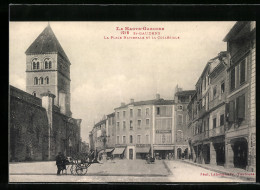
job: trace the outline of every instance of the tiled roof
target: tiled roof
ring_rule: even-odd
[[[172,105],[174,104],[174,100],[170,100],[158,99],[159,100],[155,99],[154,100],[140,101],[127,104],[123,106],[121,106],[117,108],[114,109],[122,108],[126,107],[130,105],[136,106],[147,105]]]
[[[43,31],[35,40],[29,47],[26,51],[26,55],[31,54],[40,54],[55,53],[59,53],[70,65],[70,62],[68,58],[60,44],[51,28],[49,24],[48,25]]]
[[[108,114],[107,117],[114,117],[115,115],[114,111],[113,113]]]
[[[175,95],[179,95],[178,96],[182,95],[183,96],[188,95],[192,95],[197,91],[195,90],[187,90],[185,91],[181,91],[176,93]]]
[[[235,23],[235,24],[228,33],[223,40],[225,42],[227,42],[229,40],[243,28],[247,23],[247,21],[239,21]]]

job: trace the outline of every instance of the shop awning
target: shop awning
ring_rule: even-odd
[[[174,150],[174,147],[172,146],[156,146],[155,145],[154,150]]]
[[[113,154],[122,154],[124,152],[125,148],[115,148],[113,152]]]
[[[136,147],[136,153],[149,153],[150,149],[150,147]]]
[[[109,149],[106,149],[105,152],[107,153],[113,151],[113,148]]]

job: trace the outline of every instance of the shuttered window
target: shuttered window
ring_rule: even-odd
[[[213,128],[216,128],[216,118],[214,118],[213,121]]]
[[[245,81],[245,71],[246,73],[245,68],[246,64],[245,59],[240,63],[240,84],[244,83]]]
[[[234,112],[235,114],[234,109],[234,101],[230,101],[229,104],[229,108],[228,119],[229,117],[228,121],[230,122],[234,122],[234,116],[235,116]]]
[[[224,114],[220,115],[220,126],[223,126],[224,124]]]
[[[230,90],[233,90],[235,87],[235,68],[233,68],[230,73]]]
[[[238,119],[244,119],[245,117],[245,95],[243,95],[237,98],[238,101],[237,102],[237,113]]]

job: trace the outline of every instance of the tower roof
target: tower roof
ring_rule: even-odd
[[[70,62],[68,58],[60,44],[51,28],[49,24],[48,24],[46,28],[43,31],[28,48],[25,53],[26,55],[31,54],[43,54],[52,53],[56,53],[60,54],[70,65]]]

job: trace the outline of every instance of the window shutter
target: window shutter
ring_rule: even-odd
[[[241,95],[238,99],[238,103],[239,101],[238,106],[238,119],[244,119],[245,117],[245,95],[242,96]]]
[[[230,101],[232,102],[229,102],[229,106],[228,119],[229,122],[234,122],[234,114],[235,116],[234,111],[234,101]]]
[[[227,122],[229,118],[229,103],[226,103],[225,106],[225,116]]]

